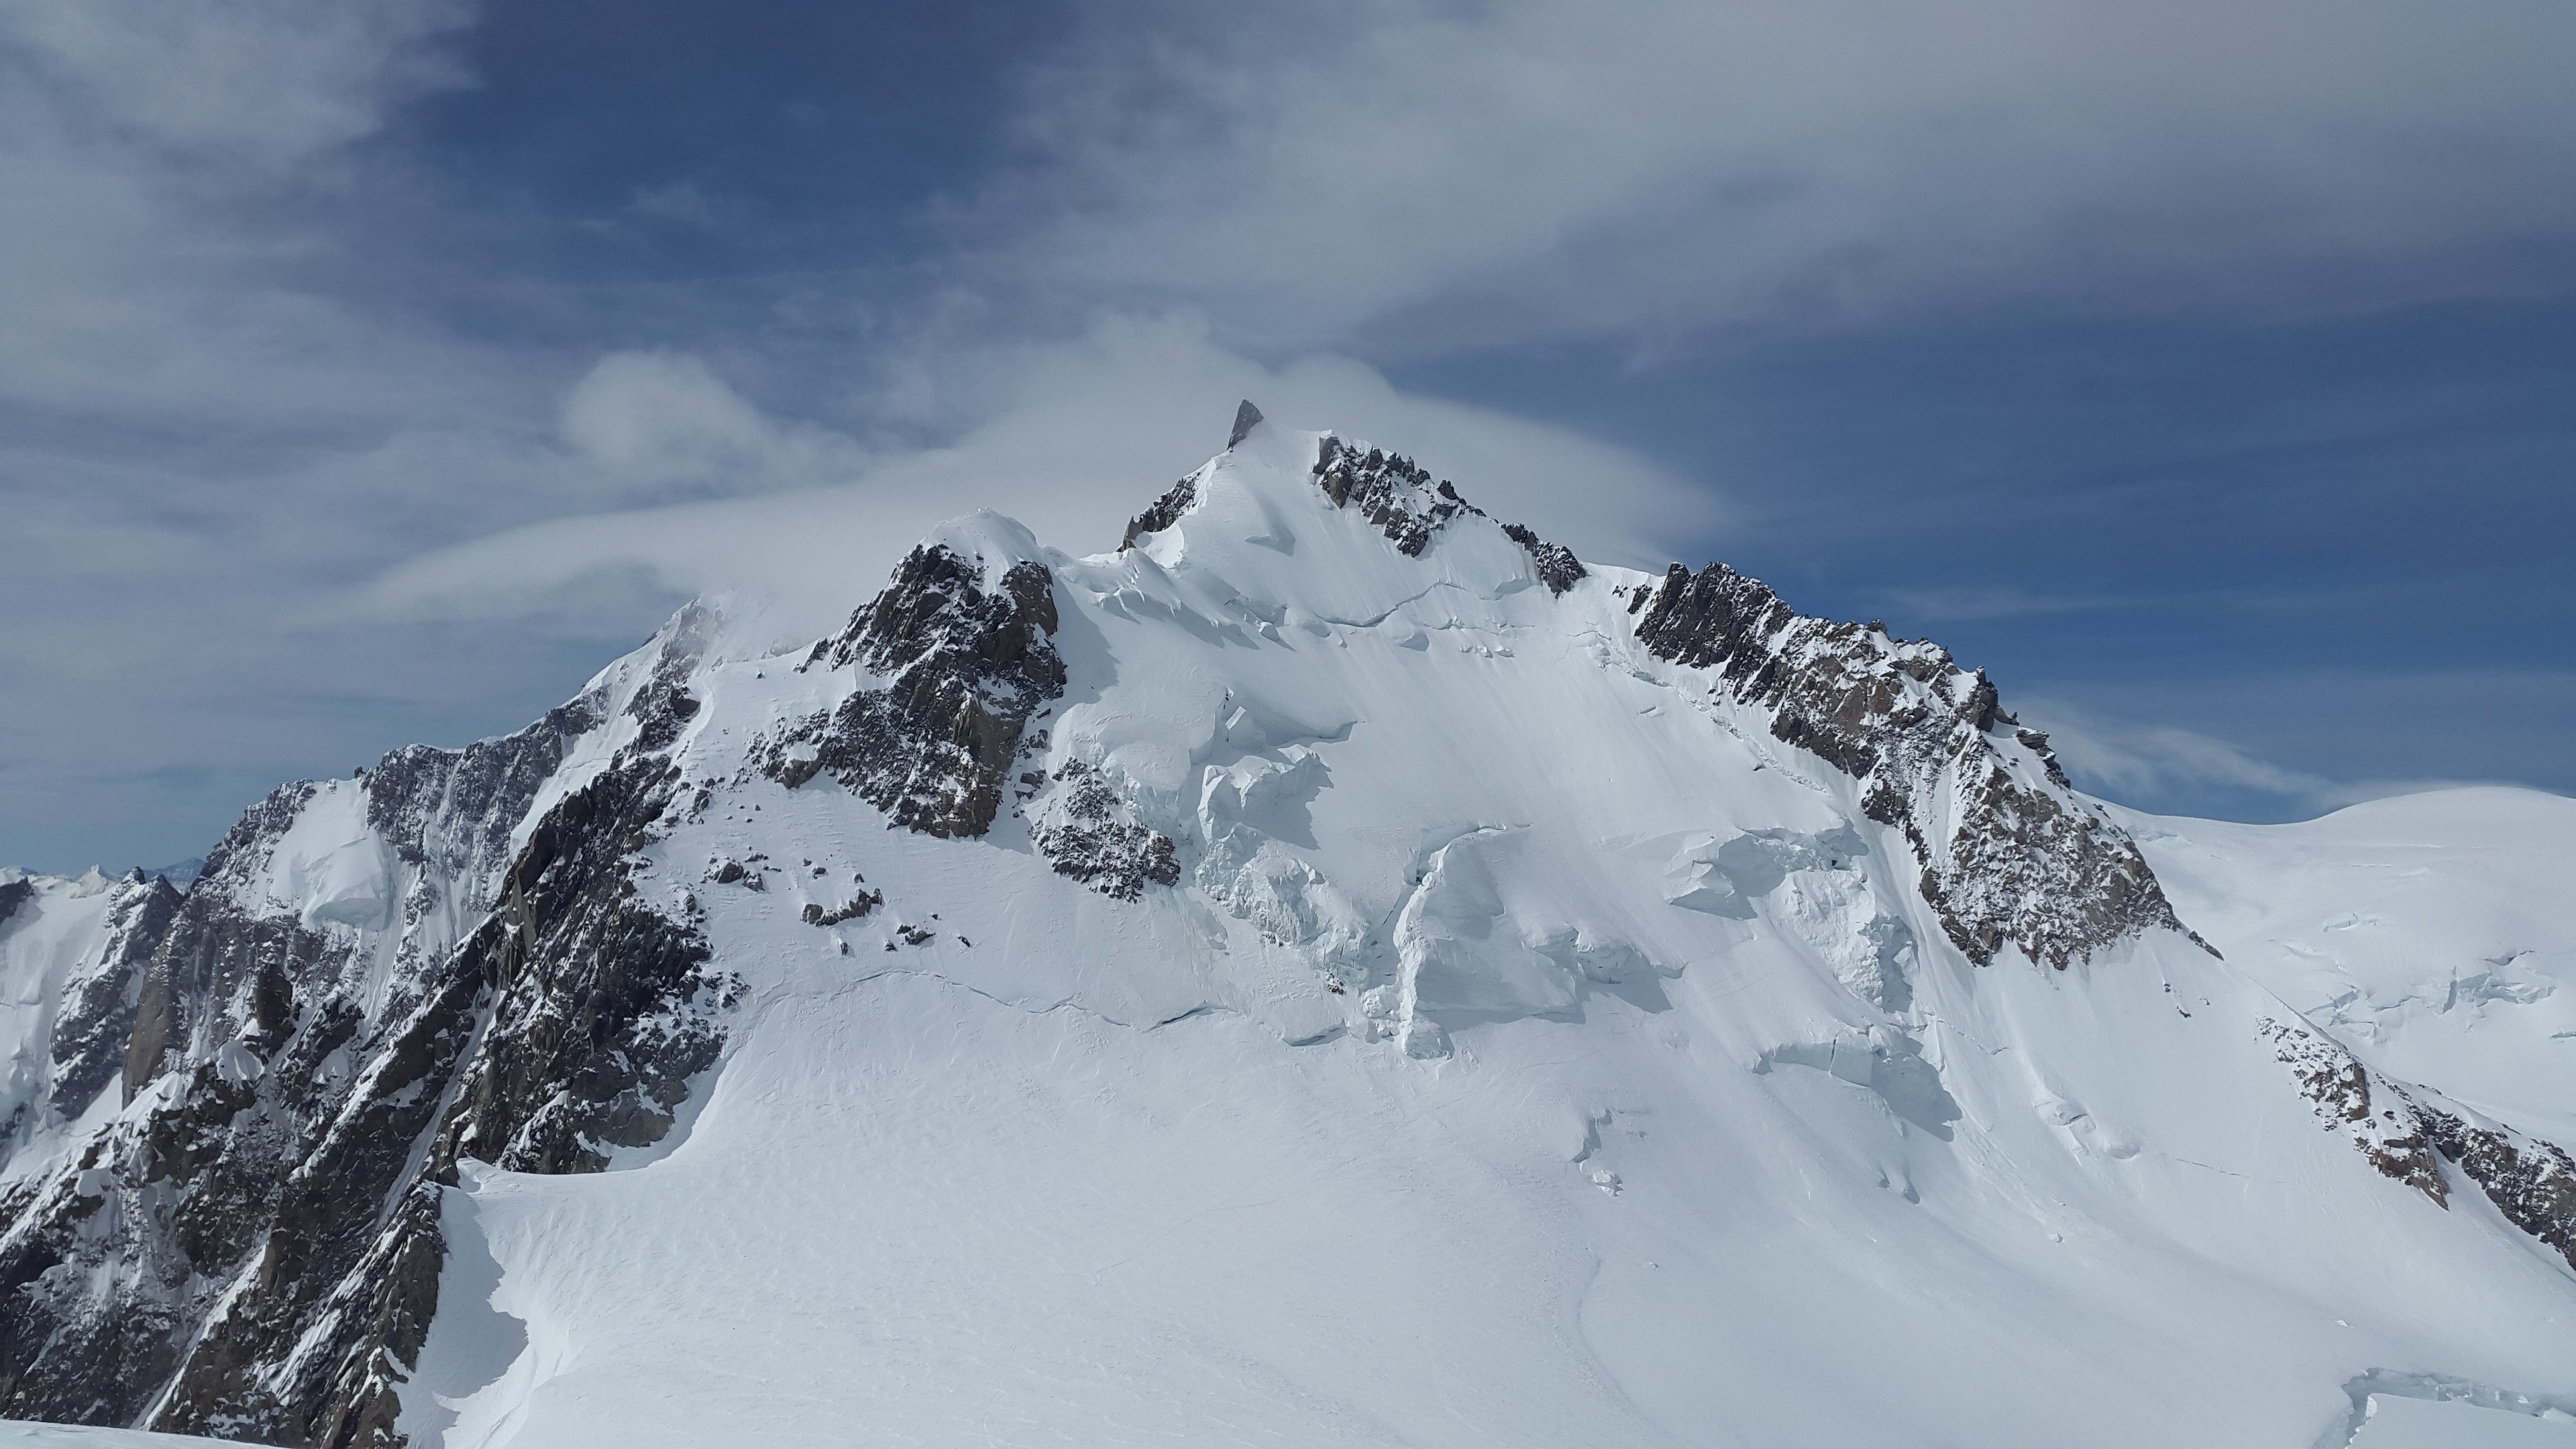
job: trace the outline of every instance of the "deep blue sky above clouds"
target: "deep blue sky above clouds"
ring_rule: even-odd
[[[2149,808],[2286,819],[2428,781],[2503,780],[2576,791],[2576,499],[2576,13],[2554,3],[1965,4],[1039,4],[968,7],[404,0],[0,7],[0,579],[0,859],[52,870],[195,855],[271,784],[522,724],[700,589],[747,590],[788,634],[860,602],[928,522],[989,504],[1075,551],[1112,544],[1125,517],[1219,444],[1235,398],[1405,448],[1491,506],[1618,563],[1727,558],[1806,608],[1938,637],[2058,736],[2083,783]]]

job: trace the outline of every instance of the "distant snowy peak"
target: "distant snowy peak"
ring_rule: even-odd
[[[2018,727],[1981,670],[1969,675],[1935,643],[1891,639],[1882,628],[1799,615],[1763,583],[1717,563],[1694,575],[1675,563],[1658,586],[1616,585],[1637,638],[1658,658],[1712,675],[1711,690],[1768,713],[1772,736],[1813,754],[1862,785],[1866,814],[1903,832],[1922,871],[1919,887],[1955,945],[1981,965],[2011,943],[2030,959],[2061,969],[2148,929],[2184,930],[2138,848],[2110,818],[2074,792],[2042,733]],[[1360,516],[1405,558],[1420,559],[1450,527],[1468,518],[1497,529],[1524,552],[1536,579],[1560,597],[1592,574],[1572,553],[1520,525],[1497,525],[1456,488],[1406,456],[1332,434],[1281,434],[1246,400],[1226,452],[1182,480],[1129,523],[1121,552],[1154,542],[1202,505],[1237,452],[1250,444],[1276,454],[1312,446],[1307,479],[1332,507]]]
[[[1420,557],[1440,530],[1456,517],[1490,517],[1465,500],[1450,480],[1435,478],[1410,458],[1327,432],[1315,437],[1311,479],[1335,508],[1350,508],[1379,530],[1407,557]],[[1191,508],[1208,476],[1225,459],[1221,456],[1174,485],[1147,510],[1130,521],[1120,547],[1123,552],[1144,538],[1169,530]],[[1527,552],[1538,578],[1555,594],[1562,594],[1588,574],[1570,549],[1545,541],[1525,525],[1499,524],[1503,533]],[[1248,399],[1240,407],[1227,453],[1245,444],[1266,421]]]
[[[175,888],[183,891],[189,888],[204,868],[204,857],[187,858],[158,866],[137,867],[139,873],[146,878],[159,877],[167,879]]]

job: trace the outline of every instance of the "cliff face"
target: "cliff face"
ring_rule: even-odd
[[[1982,672],[1967,674],[1937,644],[1891,639],[1882,628],[1799,616],[1762,583],[1714,563],[1695,576],[1676,564],[1656,589],[1631,593],[1637,636],[1659,657],[1713,674],[1712,687],[1768,714],[1770,736],[1812,754],[1862,785],[1868,817],[1902,831],[1921,870],[1919,888],[1953,944],[1981,965],[2008,944],[2060,970],[2110,944],[2155,929],[2181,929],[2151,870],[2122,829],[2073,793],[2043,734],[2020,727],[1999,709],[1998,693]]]
[[[696,605],[541,721],[463,750],[400,749],[358,779],[286,785],[246,813],[184,894],[162,880],[0,881],[0,958],[12,989],[0,1164],[0,1416],[137,1425],[288,1446],[430,1443],[448,1410],[616,1443],[774,1434],[791,1397],[833,1432],[1021,1413],[1102,1443],[1152,1437],[1137,1402],[1315,1443],[1681,1443],[1723,1411],[1784,1442],[1890,1442],[1925,1425],[2045,1443],[2095,1430],[2104,1386],[2206,1383],[2277,1345],[2148,1281],[2288,1282],[2242,1316],[2396,1310],[2305,1259],[2439,1262],[2547,1338],[2565,1295],[2482,1233],[2576,1264],[2576,1169],[2562,1148],[2374,1061],[2243,974],[2185,926],[2139,839],[1938,645],[1808,616],[1723,564],[1657,576],[1585,564],[1397,453],[1268,425],[1247,405],[1225,452],[1139,514],[1117,554],[1072,559],[986,514],[927,538],[838,632],[784,654],[743,647]],[[552,1400],[526,1331],[512,1372],[457,1376],[438,1336],[498,1314],[489,1286],[451,1303],[459,1262],[488,1263],[564,1344],[605,1343],[588,1398]],[[2041,1350],[2096,1346],[2065,1394],[2020,1374],[1949,1398],[1913,1379],[1880,1410],[1850,1397],[1845,1363],[1947,1362],[1963,1378]],[[2300,1375],[2362,1373],[2323,1339],[2208,1397],[2202,1428],[2298,1423]],[[626,1272],[623,1247],[580,1221],[662,1245],[653,1274]],[[610,1201],[609,1215],[516,1218],[511,1203]],[[2451,1295],[2421,1340],[2474,1352]],[[2068,1273],[2068,1238],[2138,1273]],[[2540,1001],[2494,967],[2479,999]],[[1666,1343],[1715,1344],[1677,1374]],[[1778,1327],[1836,1348],[1778,1351]]]
[[[286,786],[244,815],[184,898],[161,880],[117,886],[97,938],[60,988],[47,1093],[21,1105],[21,1147],[54,1160],[0,1187],[0,1412],[12,1417],[151,1426],[282,1444],[394,1443],[395,1385],[435,1313],[441,1250],[437,1190],[463,1153],[533,1171],[598,1171],[616,1148],[649,1145],[665,1132],[690,1078],[715,1060],[725,993],[690,925],[635,901],[626,861],[668,809],[678,784],[665,757],[678,713],[649,680],[638,691],[605,684],[518,734],[455,751],[408,747],[354,781]],[[657,663],[686,674],[693,621],[684,615],[662,640]],[[566,755],[582,743],[610,751],[573,784]],[[637,705],[615,731],[604,726],[619,703]]]
[[[595,1173],[663,1141],[696,1080],[720,1055],[740,983],[711,960],[695,898],[638,893],[637,853],[740,781],[690,781],[673,757],[703,706],[689,688],[715,620],[692,605],[642,653],[524,731],[455,751],[407,746],[352,781],[286,785],[252,809],[213,852],[185,897],[159,879],[118,884],[77,970],[58,985],[49,1074],[13,1102],[10,1141],[42,1136],[60,1160],[0,1187],[0,1416],[120,1424],[292,1445],[393,1445],[402,1384],[436,1312],[443,1259],[439,1192],[465,1158],[529,1173]],[[874,684],[777,736],[766,765],[792,786],[824,770],[908,829],[936,837],[990,830],[1032,712],[1063,691],[1047,567],[1026,561],[987,581],[974,558],[931,544],[808,662]],[[1098,834],[1059,846],[1071,872],[1114,870],[1125,841]],[[1165,840],[1161,860],[1103,883],[1115,891],[1173,879]],[[12,912],[33,886],[9,882]]]

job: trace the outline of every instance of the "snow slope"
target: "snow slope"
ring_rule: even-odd
[[[2431,792],[2370,802],[2298,825],[2259,826],[2132,815],[2132,830],[2187,918],[2287,1005],[2333,1033],[2369,1065],[2396,1078],[2433,1084],[2454,1098],[2562,1142],[2576,1140],[2576,989],[2576,932],[2576,800],[2529,790],[2488,787]]]
[[[2292,828],[2121,816],[2066,790],[2037,736],[1974,718],[1993,782],[1946,765],[1897,813],[1849,766],[1791,742],[1756,687],[1650,647],[1637,622],[1680,585],[1620,569],[1571,570],[1492,520],[1398,489],[1409,514],[1318,487],[1319,435],[1259,425],[1140,520],[1132,549],[1074,559],[985,514],[929,541],[962,567],[864,610],[847,637],[784,655],[708,616],[615,669],[621,721],[650,688],[686,705],[580,734],[505,836],[532,851],[587,781],[647,767],[676,802],[631,839],[633,900],[694,931],[729,982],[722,1051],[651,1141],[586,1138],[608,1171],[502,1170],[518,1146],[467,1152],[434,1200],[444,1255],[425,1344],[396,1377],[400,1430],[416,1445],[1604,1445],[2399,1445],[2402,1397],[2496,1434],[2546,1432],[2576,1403],[2576,1271],[2396,1119],[2339,1117],[2338,1083],[2396,1081],[2539,1138],[2571,1139],[2557,975],[2571,963],[2570,801],[2491,791],[2383,802]],[[2012,822],[2053,811],[2115,859],[2128,823],[2186,930],[2148,899],[2056,970],[2009,939],[1975,965],[1945,907],[2046,874],[1974,877],[1948,830],[2001,799]],[[276,910],[359,941],[394,940],[405,889],[372,826],[316,794],[258,878]],[[913,738],[883,723],[939,683],[871,642],[983,609],[995,621],[947,737]],[[1975,708],[1945,657],[1871,635],[1894,719]],[[989,826],[972,825],[989,720],[1010,722]],[[2025,851],[2075,850],[2065,833],[2009,837]],[[352,980],[401,996],[396,968]]]
[[[2576,1391],[2569,1273],[2473,1202],[2447,1212],[2378,1173],[2318,1120],[2253,1030],[2277,1006],[2264,986],[2171,934],[2135,941],[2062,975],[2016,959],[1974,969],[1940,941],[1895,844],[1838,777],[1747,727],[1627,637],[1624,574],[1603,570],[1554,598],[1499,529],[1461,530],[1407,560],[1305,482],[1313,438],[1264,430],[1212,470],[1180,523],[1121,556],[1068,560],[990,521],[951,536],[995,571],[1031,555],[1052,567],[1073,687],[1049,728],[1049,769],[1080,759],[1113,776],[1141,820],[1199,846],[1192,886],[1127,904],[1066,887],[1007,820],[989,839],[922,844],[838,789],[754,789],[651,847],[648,882],[705,901],[717,954],[751,981],[751,1003],[685,1142],[639,1171],[582,1177],[475,1172],[450,1200],[451,1286],[419,1377],[444,1406],[404,1422],[454,1445],[686,1442],[732,1433],[771,1442],[1532,1444],[2312,1443],[2344,1419],[2347,1382],[2380,1367],[2435,1370],[2534,1390]],[[834,683],[746,660],[701,675],[705,723],[682,748],[692,778],[740,775],[758,733]],[[834,904],[857,875],[889,905],[860,929],[803,925],[800,902]],[[708,863],[767,855],[777,871],[762,893],[709,885]]]

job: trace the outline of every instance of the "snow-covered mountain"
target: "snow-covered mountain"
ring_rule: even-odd
[[[1588,565],[1368,444],[1264,424],[1248,405],[1227,451],[1161,496],[1113,554],[1073,559],[989,513],[943,527],[838,634],[786,653],[701,605],[526,731],[459,750],[405,749],[356,779],[285,786],[243,818],[184,896],[159,880],[7,878],[0,891],[8,1061],[0,1123],[0,1414],[289,1444],[2265,1445],[2345,1444],[2377,1400],[2447,1400],[2481,1424],[2541,1431],[2575,1404],[2576,1066],[2576,802],[2515,790],[2413,796],[2283,828],[2142,817],[2082,796],[1987,682],[1931,643],[1807,617],[1723,565],[1660,576]]]

